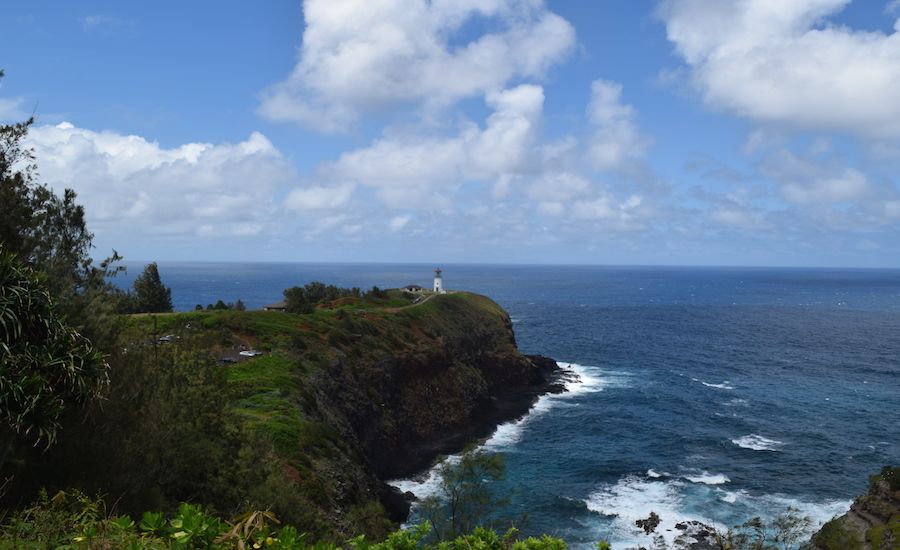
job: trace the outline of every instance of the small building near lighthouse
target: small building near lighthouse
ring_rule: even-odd
[[[435,269],[433,292],[442,294],[446,292],[443,287],[442,275],[442,271],[439,267]]]

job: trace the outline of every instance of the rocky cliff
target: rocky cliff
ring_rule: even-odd
[[[488,436],[497,424],[524,415],[539,394],[551,390],[550,375],[558,366],[546,358],[524,356],[517,351],[509,316],[484,297],[457,294],[437,297],[427,315],[407,315],[394,321],[393,336],[402,338],[404,346],[365,358],[340,355],[312,378],[321,395],[322,407],[335,410],[347,421],[375,473],[384,480],[411,475],[429,466],[438,454],[457,451],[474,438]]]
[[[396,292],[382,303],[347,298],[323,305],[310,314],[256,311],[195,312],[134,319],[134,333],[162,334],[168,345],[207,349],[228,371],[242,429],[271,441],[283,464],[283,476],[316,512],[318,526],[334,526],[335,537],[367,531],[380,515],[400,522],[408,512],[408,504],[383,481],[413,474],[429,466],[438,455],[459,451],[471,440],[488,435],[498,423],[525,415],[539,394],[560,389],[551,381],[557,363],[545,358],[523,356],[517,349],[510,318],[500,306],[484,296],[460,292],[413,300]],[[290,511],[275,510],[283,517],[290,517]],[[249,351],[262,353],[248,358]]]
[[[886,467],[882,472],[871,477],[868,492],[856,498],[847,513],[825,524],[820,531],[813,536],[811,543],[812,550],[900,550],[900,468]]]

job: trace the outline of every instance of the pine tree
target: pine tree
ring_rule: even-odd
[[[145,266],[144,272],[135,279],[133,286],[134,292],[134,308],[136,312],[147,313],[172,312],[173,308],[171,297],[171,289],[162,284],[156,261]]]

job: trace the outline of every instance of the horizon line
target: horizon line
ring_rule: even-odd
[[[500,262],[454,261],[431,262],[425,261],[336,261],[290,260],[186,260],[180,259],[126,260],[121,261],[122,264],[148,264],[154,262],[161,264],[255,264],[320,265],[378,265],[437,266],[520,267],[626,268],[666,268],[673,269],[696,268],[719,269],[799,269],[832,270],[871,270],[894,271],[900,270],[900,265],[894,266],[791,265],[785,264],[660,264],[572,263]]]

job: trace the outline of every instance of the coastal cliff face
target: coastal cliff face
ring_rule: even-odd
[[[517,351],[511,324],[506,313],[486,298],[467,294],[439,296],[422,311],[401,312],[390,331],[404,343],[399,348],[369,357],[340,356],[314,377],[315,385],[322,393],[321,406],[337,411],[347,422],[376,475],[388,479],[411,475],[429,466],[439,454],[457,451],[474,438],[487,436],[498,423],[521,416],[527,412],[537,395],[550,390],[549,375],[557,366],[552,360],[524,356]]]
[[[517,349],[510,319],[502,308],[484,296],[461,292],[435,296],[415,304],[374,306],[353,300],[339,300],[308,314],[257,311],[196,312],[163,316],[134,319],[138,332],[172,335],[170,345],[206,349],[227,369],[235,398],[234,407],[242,429],[271,441],[282,465],[282,482],[295,488],[318,519],[307,530],[322,537],[329,528],[335,541],[353,533],[372,532],[372,526],[405,520],[409,504],[385,480],[414,474],[430,465],[439,455],[459,451],[471,440],[489,435],[498,423],[525,415],[539,394],[559,389],[551,381],[557,363],[545,358],[523,356]],[[237,351],[249,349],[261,351],[262,355],[248,359]],[[291,510],[274,510],[282,517],[291,517]]]
[[[814,550],[900,550],[900,467],[896,468],[886,467],[882,472],[871,477],[868,492],[856,498],[847,513],[828,522],[812,538],[810,547]]]

